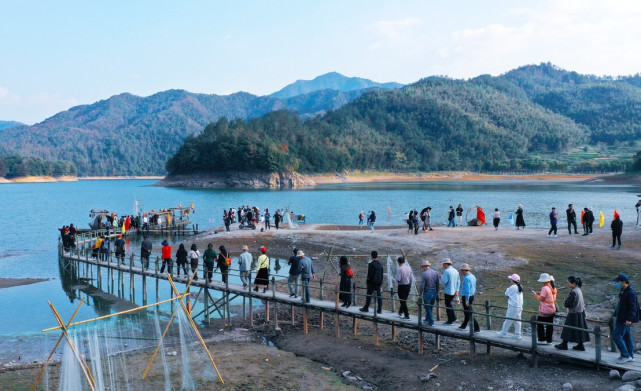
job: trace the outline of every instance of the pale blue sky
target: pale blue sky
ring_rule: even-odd
[[[549,61],[564,68],[599,75],[626,75],[641,72],[641,2],[635,0],[481,1],[352,1],[348,0],[298,1],[60,1],[0,0],[0,120],[16,120],[32,124],[78,104],[88,104],[124,92],[145,96],[171,88],[211,94],[227,94],[243,90],[258,95],[269,94],[298,79],[308,79],[332,71],[382,82],[391,81],[409,83],[431,75],[446,75],[456,78],[467,78],[486,73],[497,75],[522,65]]]

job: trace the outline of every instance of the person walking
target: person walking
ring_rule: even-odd
[[[620,272],[613,280],[619,290],[619,299],[614,313],[615,319],[615,326],[612,334],[612,338],[620,352],[620,357],[616,360],[617,364],[621,364],[634,360],[634,346],[631,327],[635,323],[639,321],[638,312],[638,300],[635,292],[630,285],[628,276]]]
[[[585,351],[583,343],[589,341],[589,334],[587,328],[584,299],[581,289],[582,283],[581,279],[577,277],[569,276],[567,285],[570,290],[567,298],[564,303],[567,312],[567,316],[564,325],[579,328],[584,330],[569,329],[564,327],[561,334],[562,342],[554,347],[561,350],[568,350],[568,342],[574,342],[578,344],[571,349],[581,351]]]
[[[310,303],[311,297],[310,289],[309,287],[310,279],[315,279],[315,276],[312,261],[308,256],[307,258],[302,250],[298,250],[297,255],[300,260],[298,267],[303,287],[302,291],[303,299],[305,303]]]
[[[147,234],[143,234],[143,238],[144,238],[141,244],[141,260],[142,266],[146,270],[150,269],[149,268],[149,257],[151,256],[152,250],[152,246],[153,248],[152,242]]]
[[[269,284],[269,275],[270,259],[266,254],[267,248],[263,246],[260,250],[262,254],[258,257],[257,264],[257,274],[254,281],[255,286],[254,291],[258,293],[259,285],[264,285],[263,292],[265,294]]]
[[[173,261],[171,257],[171,251],[172,253],[171,247],[168,241],[164,240],[162,243],[161,255],[162,257],[162,265],[160,271],[160,273],[164,273],[165,269],[166,266],[168,271],[168,272],[171,276],[173,269]]]
[[[439,277],[437,272],[432,269],[429,260],[424,260],[421,265],[422,271],[419,290],[419,294],[422,295],[424,306],[426,314],[424,320],[430,326],[434,326],[433,307],[439,288]]]
[[[242,245],[242,252],[239,257],[238,263],[239,267],[240,278],[243,285],[243,289],[247,289],[249,285],[250,279],[250,273],[251,267],[253,260],[251,253],[249,253],[247,245]]]
[[[443,267],[444,271],[441,277],[441,282],[443,286],[447,320],[443,325],[452,325],[457,319],[453,307],[452,302],[454,299],[459,300],[459,296],[460,283],[458,271],[452,267],[452,263],[451,259],[447,258],[443,261]]]
[[[114,248],[115,254],[117,261],[123,264],[126,262],[124,261],[125,255],[125,242],[123,238],[122,240],[122,234],[118,234],[116,241],[114,243]]]
[[[611,224],[612,236],[612,246],[610,247],[614,248],[616,243],[618,242],[618,249],[622,248],[621,247],[621,238],[623,226],[619,213],[615,210],[614,213],[614,218]]]
[[[192,244],[188,253],[187,257],[189,260],[192,275],[194,275],[194,281],[198,279],[197,273],[199,264],[200,252],[198,251],[196,243],[192,243]]]
[[[346,256],[341,256],[339,261],[340,267],[339,300],[342,301],[341,307],[349,308],[351,306],[352,298],[351,292],[352,284],[352,279],[354,275],[353,271]]]
[[[182,267],[184,272],[184,276],[188,279],[187,264],[187,258],[188,254],[183,243],[180,243],[179,247],[175,255],[176,256],[177,272],[177,276],[180,276],[180,269],[182,265]]]
[[[495,210],[493,216],[493,225],[495,228],[495,230],[498,230],[501,218],[500,217],[500,213],[497,207]]]
[[[226,232],[229,233],[230,233],[231,218],[231,214],[225,210],[223,212],[223,220],[225,227]]]
[[[369,229],[373,232],[376,219],[376,215],[374,211],[372,210],[369,215],[367,221]]]
[[[417,235],[419,230],[420,222],[419,214],[418,213],[416,209],[414,209],[412,215],[411,213],[413,224],[414,234]]]
[[[593,233],[593,224],[595,220],[595,217],[590,207],[586,208],[585,209],[585,214],[584,218],[585,220],[587,233],[583,235],[586,236]]]
[[[431,212],[432,208],[431,207],[427,207],[425,214],[425,227],[430,231],[434,230],[433,229],[431,223]]]
[[[557,291],[553,284],[553,277],[546,273],[542,273],[537,281],[542,283],[542,289],[538,292],[533,291],[534,297],[540,302],[537,320],[539,322],[545,322],[549,324],[537,324],[537,344],[542,345],[546,345],[552,343],[553,335],[553,322],[556,312],[556,308],[555,304]]]
[[[471,267],[467,264],[462,264],[460,268],[461,274],[464,275],[460,290],[460,296],[464,311],[464,320],[459,329],[466,329],[471,317],[473,320],[474,333],[481,331],[479,325],[473,315],[473,305],[476,288],[476,277],[471,272]]]
[[[456,226],[455,217],[455,211],[452,205],[449,206],[448,219],[448,223],[447,227],[454,227]]]
[[[271,229],[271,214],[269,213],[269,209],[266,208],[265,210],[264,217],[264,226],[265,230]]]
[[[382,305],[383,305],[381,288],[383,281],[383,269],[382,264],[377,260],[378,255],[377,251],[372,251],[370,257],[371,257],[371,261],[368,266],[368,270],[366,280],[366,300],[365,305],[358,311],[364,312],[368,312],[373,293],[377,295],[377,305],[376,309],[379,314],[382,312]]]
[[[219,251],[217,259],[217,266],[221,273],[223,283],[227,283],[228,279],[228,271],[231,264],[231,258],[227,250],[224,245],[219,246]]]
[[[551,211],[549,215],[550,223],[551,227],[548,233],[548,237],[557,237],[557,230],[558,214],[555,207],[552,207]]]
[[[400,257],[397,259],[398,265],[395,278],[397,285],[398,292],[397,293],[400,300],[399,318],[406,319],[406,320],[410,319],[409,314],[409,310],[407,306],[407,301],[413,281],[413,277],[411,269],[406,263],[404,257]]]
[[[519,340],[521,339],[521,320],[512,320],[515,319],[521,319],[521,317],[523,306],[523,289],[520,283],[520,276],[517,274],[513,274],[507,277],[512,283],[510,287],[506,289],[505,295],[508,299],[508,305],[506,313],[506,318],[514,318],[512,319],[505,319],[501,331],[497,332],[500,337],[505,338],[512,324],[514,325],[514,334],[513,338]]]
[[[573,204],[569,204],[567,209],[566,210],[566,214],[568,227],[568,231],[571,236],[572,232],[572,226],[574,229],[574,234],[578,234],[577,228],[576,217],[576,213],[573,207]]]
[[[363,226],[365,215],[364,217],[364,213],[362,210],[359,214],[358,219],[359,217],[359,222],[358,224],[359,226]]]
[[[274,221],[275,227],[277,230],[279,229],[279,225],[282,220],[282,217],[279,210],[276,210],[275,214],[274,215]]]
[[[457,209],[456,207],[457,225],[462,226],[463,224],[463,214],[464,208],[463,210],[462,204],[458,204]]]
[[[209,243],[203,255],[204,266],[205,266],[207,271],[206,274],[206,281],[210,283],[212,282],[213,273],[215,260],[216,260],[217,256],[212,243]]]
[[[523,208],[521,204],[519,204],[515,213],[516,215],[516,229],[518,230],[522,227],[524,230],[526,225],[524,219],[523,212]]]
[[[290,267],[288,279],[289,297],[297,298],[298,289],[299,283],[298,281],[300,276],[299,265],[300,259],[297,254],[299,249],[293,248],[293,255],[289,259],[288,264]]]

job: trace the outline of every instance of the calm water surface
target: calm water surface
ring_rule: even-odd
[[[88,228],[90,208],[105,209],[123,214],[132,214],[134,199],[142,200],[146,210],[195,203],[196,211],[192,218],[202,229],[220,225],[223,208],[249,204],[273,210],[288,206],[297,214],[305,214],[309,223],[357,224],[359,211],[375,210],[378,216],[377,225],[403,225],[403,217],[410,208],[433,207],[433,220],[437,225],[445,224],[449,205],[462,204],[466,210],[478,204],[484,208],[489,221],[494,208],[501,210],[504,223],[520,202],[524,206],[526,223],[531,227],[547,227],[549,209],[555,205],[560,211],[560,229],[565,225],[565,207],[572,202],[577,209],[590,205],[596,213],[602,209],[609,223],[614,209],[618,209],[627,228],[636,218],[635,204],[641,192],[639,188],[622,186],[615,187],[583,186],[565,183],[485,182],[457,182],[405,183],[325,186],[312,190],[271,191],[267,190],[225,190],[173,189],[153,187],[154,180],[107,180],[60,183],[22,184],[0,184],[0,207],[4,230],[0,238],[0,278],[49,278],[47,282],[0,290],[0,335],[26,335],[39,333],[41,329],[55,325],[46,300],[53,301],[66,320],[78,304],[72,288],[62,278],[57,258],[58,227],[71,223],[82,228]],[[76,319],[81,320],[118,310],[112,301],[90,297],[90,305],[83,307]],[[169,288],[162,288],[162,298],[169,296]],[[159,239],[155,239],[153,248],[160,250]],[[132,248],[138,254],[140,245],[133,243]],[[141,297],[140,287],[136,295]],[[150,301],[154,296],[149,292]]]

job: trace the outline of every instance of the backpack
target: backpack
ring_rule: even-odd
[[[225,263],[227,267],[231,266],[232,260],[232,258],[230,257],[226,257],[225,259]]]

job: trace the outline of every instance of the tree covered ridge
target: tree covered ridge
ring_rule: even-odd
[[[48,161],[38,158],[18,156],[0,156],[0,176],[9,179],[27,176],[50,176],[54,177],[67,176],[77,176],[77,171],[73,163],[66,161]]]

